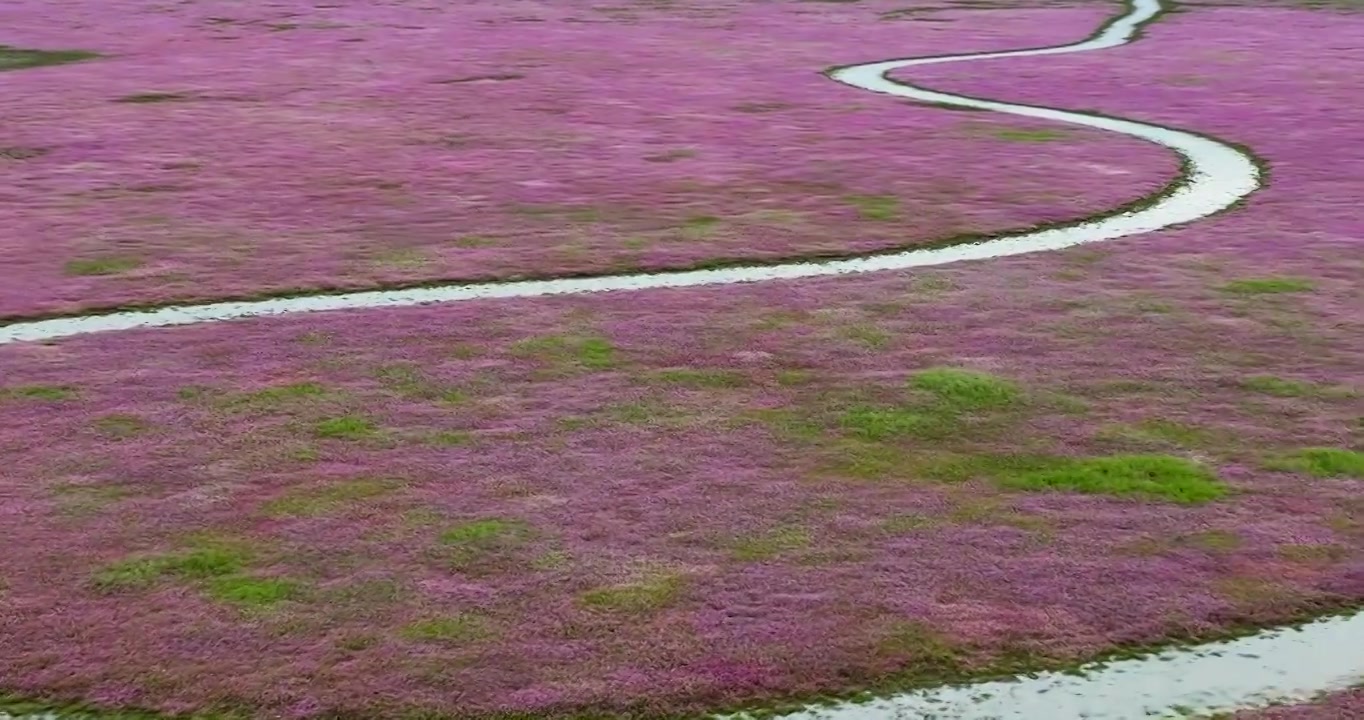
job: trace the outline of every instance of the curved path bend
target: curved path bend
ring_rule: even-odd
[[[1125,11],[1080,43],[1035,49],[890,60],[835,68],[826,73],[833,81],[868,91],[926,103],[989,111],[1091,127],[1143,139],[1169,148],[1183,159],[1183,172],[1164,192],[1135,209],[1041,230],[1003,235],[973,243],[830,260],[700,270],[439,286],[419,289],[357,292],[255,301],[172,306],[149,310],[16,322],[0,327],[0,345],[143,327],[161,327],[305,312],[422,305],[472,300],[732,284],[897,270],[1053,250],[1147,233],[1199,220],[1234,206],[1261,186],[1260,168],[1247,153],[1221,141],[1195,133],[1118,118],[968,97],[921,88],[888,78],[892,71],[918,65],[1083,52],[1121,46],[1137,39],[1142,28],[1169,10],[1162,0],[1129,0]],[[1278,629],[1235,640],[1172,650],[1145,658],[1119,661],[1078,674],[1046,673],[1026,678],[907,693],[867,703],[848,703],[809,709],[785,716],[789,720],[1007,720],[1047,720],[1073,718],[1124,720],[1152,717],[1182,717],[1300,699],[1364,680],[1364,617],[1363,613],[1319,620],[1297,629]],[[57,720],[61,715],[40,715],[23,720]],[[12,719],[0,710],[0,720]]]
[[[1035,231],[999,235],[987,240],[937,248],[913,249],[844,259],[743,266],[715,269],[448,285],[415,289],[366,291],[250,301],[167,306],[155,309],[19,322],[0,326],[0,344],[60,338],[105,331],[202,323],[260,316],[351,309],[409,306],[494,298],[527,297],[745,283],[897,270],[1053,250],[1151,232],[1198,220],[1231,207],[1259,188],[1260,172],[1254,160],[1243,151],[1207,136],[1155,125],[1085,113],[979,99],[925,89],[888,79],[890,71],[918,65],[1081,52],[1119,46],[1134,40],[1142,28],[1166,12],[1163,0],[1129,0],[1128,10],[1079,43],[1038,49],[893,60],[835,68],[827,73],[832,80],[860,89],[926,103],[991,111],[1090,127],[1143,139],[1170,148],[1183,159],[1183,174],[1142,208]]]

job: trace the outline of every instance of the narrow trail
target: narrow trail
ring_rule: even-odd
[[[831,69],[831,80],[863,90],[931,104],[975,109],[1091,127],[1146,140],[1168,148],[1183,158],[1183,172],[1164,191],[1133,209],[1040,230],[1001,235],[980,242],[837,259],[715,269],[438,286],[405,290],[352,292],[255,301],[169,306],[148,310],[15,322],[0,327],[0,345],[144,327],[162,327],[297,313],[423,305],[475,300],[734,284],[899,270],[1053,250],[1142,234],[1192,222],[1230,208],[1259,188],[1262,174],[1253,158],[1238,148],[1196,133],[1111,117],[968,97],[922,88],[887,77],[892,71],[919,65],[1084,52],[1126,45],[1168,10],[1164,0],[1129,0],[1124,12],[1083,41],[1067,45],[1023,50],[881,61]],[[1347,686],[1364,678],[1364,613],[1325,619],[1294,629],[1271,630],[1237,640],[1171,650],[1154,656],[1111,663],[1079,675],[1046,673],[1028,678],[926,690],[864,703],[844,703],[789,714],[786,720],[1049,720],[1067,718],[1123,720],[1152,717],[1181,717],[1299,699]],[[12,716],[0,711],[0,720],[58,720],[71,717],[58,714]]]
[[[925,89],[889,79],[888,72],[918,65],[1083,52],[1119,46],[1135,40],[1142,28],[1166,12],[1161,0],[1131,0],[1126,12],[1077,44],[1006,52],[954,55],[874,62],[829,70],[830,79],[859,89],[927,103],[975,109],[1086,126],[1146,140],[1171,149],[1183,159],[1183,174],[1140,208],[1035,231],[1001,235],[982,241],[949,246],[864,255],[842,259],[742,266],[728,268],[435,286],[415,289],[364,291],[261,300],[165,306],[154,309],[15,322],[0,327],[0,344],[55,339],[97,332],[203,323],[253,317],[351,309],[411,306],[496,298],[528,297],[747,283],[898,270],[1054,250],[1141,234],[1188,223],[1228,209],[1260,187],[1260,169],[1248,154],[1230,145],[1195,133],[1138,122],[1071,111],[979,99]]]

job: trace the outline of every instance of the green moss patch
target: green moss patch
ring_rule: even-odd
[[[1013,142],[1038,143],[1053,142],[1068,139],[1071,134],[1063,130],[1041,129],[999,128],[992,131],[991,135],[999,139]]]
[[[391,481],[367,479],[357,479],[327,485],[323,487],[291,490],[283,495],[266,503],[261,509],[268,515],[279,517],[309,517],[330,514],[387,494],[393,491],[397,484]]]
[[[534,536],[533,528],[524,521],[504,518],[481,518],[448,527],[438,535],[438,553],[441,559],[453,569],[464,572],[486,571],[494,568],[499,561],[505,561],[507,556],[525,546]]]
[[[634,582],[594,589],[583,594],[580,599],[584,606],[598,610],[636,614],[654,612],[666,608],[679,600],[685,591],[686,583],[684,576],[673,574],[661,574]]]
[[[743,562],[765,561],[808,548],[811,542],[810,534],[806,529],[798,527],[780,527],[765,532],[733,538],[727,543],[732,559]]]
[[[95,589],[104,593],[117,593],[145,589],[167,581],[187,583],[199,589],[210,599],[243,608],[265,608],[300,597],[303,585],[289,578],[260,576],[249,571],[258,554],[250,544],[239,540],[204,536],[194,539],[185,550],[171,553],[134,557],[108,565],[95,573],[92,584]]]
[[[426,400],[435,400],[452,404],[459,404],[468,400],[468,394],[462,389],[432,380],[417,366],[409,364],[395,364],[380,367],[375,372],[375,376],[385,388],[404,397]]]
[[[456,644],[474,642],[488,637],[490,632],[485,620],[479,616],[467,613],[462,613],[428,618],[411,623],[402,628],[399,634],[405,639],[418,642],[438,644]]]
[[[1243,378],[1238,382],[1242,388],[1265,395],[1288,398],[1297,397],[1328,398],[1342,398],[1353,397],[1358,394],[1352,388],[1320,384],[1268,375],[1256,375]]]
[[[94,583],[97,588],[107,591],[113,591],[144,587],[166,578],[178,578],[188,580],[200,580],[231,575],[240,572],[251,561],[253,554],[241,546],[215,543],[200,546],[183,552],[160,555],[130,558],[107,566],[95,575]]]
[[[840,419],[840,425],[847,432],[857,437],[874,441],[886,440],[898,437],[929,438],[941,436],[950,432],[955,426],[953,418],[937,413],[927,412],[911,407],[887,407],[859,406],[847,410]]]
[[[909,387],[932,394],[943,405],[957,411],[964,412],[1008,407],[1021,399],[1021,391],[1012,381],[982,372],[950,367],[934,367],[915,373],[908,381]]]
[[[118,440],[127,439],[141,434],[149,430],[151,426],[149,422],[137,416],[124,414],[110,414],[95,419],[92,424],[97,433],[108,438]]]
[[[212,578],[207,585],[207,592],[209,596],[218,601],[244,607],[265,608],[298,597],[301,589],[300,583],[284,578],[268,578],[233,575]]]
[[[354,415],[349,415],[325,419],[316,423],[314,427],[314,434],[320,438],[353,441],[363,440],[377,437],[380,432],[379,427],[372,421],[365,417]]]
[[[1267,467],[1274,470],[1300,473],[1322,478],[1349,479],[1364,479],[1364,452],[1346,449],[1321,447],[1303,449],[1282,457],[1276,458],[1266,463]]]
[[[614,346],[608,339],[593,336],[549,335],[524,340],[512,344],[509,349],[510,354],[519,357],[531,358],[550,365],[588,370],[604,370],[612,368],[616,363]]]
[[[78,50],[40,50],[16,48],[10,46],[0,45],[0,71],[11,71],[39,67],[60,65],[90,60],[100,57],[96,53]]]
[[[891,222],[901,218],[901,205],[899,199],[890,195],[852,195],[844,198],[845,202],[854,207],[862,219],[879,222]]]
[[[137,258],[124,256],[105,256],[70,260],[64,266],[64,273],[71,276],[104,276],[122,274],[143,267],[143,261]]]
[[[1026,491],[1061,491],[1140,498],[1186,504],[1199,504],[1218,499],[1226,495],[1228,488],[1207,469],[1187,459],[1162,455],[1116,455],[1107,457],[1056,459],[1049,467],[1006,474],[999,478],[1000,484],[1007,488]]]
[[[310,407],[322,401],[334,398],[338,395],[321,383],[309,381],[272,386],[250,391],[224,394],[218,401],[219,406],[226,410],[242,412],[280,412],[289,411],[302,407]],[[196,399],[201,393],[189,393],[182,394],[183,399]]]
[[[1262,277],[1258,278],[1243,278],[1229,282],[1218,288],[1224,294],[1246,296],[1310,292],[1315,289],[1316,285],[1312,280],[1306,278],[1292,277]]]
[[[1205,446],[1213,440],[1213,433],[1201,427],[1169,420],[1150,419],[1131,424],[1116,424],[1104,426],[1096,434],[1096,440],[1141,446],[1195,448]]]
[[[58,402],[73,399],[78,395],[75,390],[67,386],[41,385],[27,385],[12,387],[0,387],[0,402],[9,400],[18,401],[49,402]]]

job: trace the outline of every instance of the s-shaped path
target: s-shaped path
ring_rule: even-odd
[[[20,322],[0,326],[0,344],[61,338],[101,331],[191,324],[260,316],[348,309],[408,306],[492,298],[525,297],[744,283],[897,270],[1053,250],[1151,232],[1197,220],[1229,208],[1259,188],[1260,171],[1248,154],[1223,142],[1193,133],[1134,121],[1077,112],[979,99],[925,89],[888,79],[890,71],[917,65],[1082,52],[1120,46],[1136,39],[1141,29],[1165,12],[1164,0],[1130,0],[1126,11],[1080,43],[1038,49],[893,60],[837,68],[827,73],[832,80],[860,89],[927,103],[976,109],[1087,126],[1147,140],[1173,150],[1183,159],[1183,174],[1160,195],[1138,210],[1117,213],[1036,231],[999,235],[987,240],[945,247],[914,249],[831,260],[743,266],[730,268],[437,286],[418,289],[367,291],[250,301],[171,306],[156,309]]]
[[[1160,0],[1130,0],[1125,12],[1079,43],[1045,48],[884,61],[838,68],[827,73],[832,80],[860,89],[927,103],[984,110],[1086,126],[1144,139],[1171,149],[1184,160],[1182,176],[1142,208],[1037,231],[997,236],[989,240],[941,248],[909,250],[843,259],[715,269],[548,280],[452,285],[409,290],[373,291],[244,302],[224,302],[15,323],[0,327],[0,344],[53,339],[113,330],[193,324],[251,317],[334,310],[408,306],[492,298],[525,297],[743,283],[897,270],[1053,250],[1151,232],[1191,222],[1230,208],[1260,187],[1260,169],[1246,153],[1218,140],[1185,131],[1111,117],[973,98],[925,89],[887,78],[892,71],[917,65],[1082,52],[1126,45],[1167,9]],[[929,717],[944,720],[1063,720],[1071,718],[1122,720],[1234,709],[1274,700],[1303,698],[1318,692],[1337,689],[1364,678],[1364,614],[1325,619],[1295,630],[1273,630],[1237,640],[1169,651],[1153,657],[1118,662],[1082,675],[1044,674],[1030,678],[908,693],[867,704],[838,705],[787,715],[789,720],[906,720]]]

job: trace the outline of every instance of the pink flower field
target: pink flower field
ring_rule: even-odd
[[[1358,609],[1364,599],[1364,250],[1357,203],[1364,178],[1361,15],[1296,7],[1194,5],[1151,26],[1136,45],[1086,54],[923,69],[905,76],[946,90],[1167,123],[1249,146],[1268,167],[1269,185],[1236,210],[1192,225],[1068,251],[860,277],[313,314],[0,345],[0,711],[52,706],[218,718],[692,718],[1053,668]],[[437,3],[238,4],[22,0],[0,9],[7,44],[95,51],[100,59],[0,73],[0,144],[32,150],[0,156],[13,220],[0,229],[0,315],[16,317],[161,301],[466,277],[544,275],[872,250],[1099,214],[1164,187],[1179,167],[1163,150],[1118,137],[907,104],[833,84],[816,71],[834,63],[1078,41],[1115,9],[1102,3],[1002,9],[899,2]],[[1240,718],[1346,718],[1361,712],[1357,692]]]
[[[175,4],[138,0],[19,0],[0,9],[9,45],[100,52],[92,61],[5,74],[0,100],[7,220],[0,232],[0,318],[194,299],[250,296],[447,280],[594,273],[865,252],[1085,217],[1158,191],[1177,169],[1171,157],[1136,140],[881,100],[830,82],[819,71],[847,61],[1066,42],[1090,32],[1112,9],[902,12],[905,3],[747,3],[711,0],[604,7],[585,2],[319,3],[295,0],[255,6],[222,0]]]
[[[1340,720],[1359,717],[1364,717],[1364,689],[1355,689],[1331,695],[1317,702],[1295,706],[1278,707],[1234,715],[1232,720]]]

